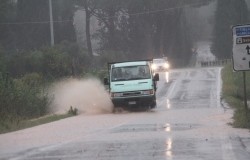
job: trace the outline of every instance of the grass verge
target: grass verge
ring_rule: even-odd
[[[234,121],[232,125],[235,127],[240,128],[250,128],[250,109],[245,109],[244,103],[244,99],[243,80],[243,76],[242,72],[233,72],[232,66],[231,64],[226,66],[225,66],[222,71],[222,79],[223,83],[222,92],[222,97],[231,107],[235,109],[234,115],[233,117]],[[250,73],[246,71],[246,80],[247,98],[249,101],[250,97]]]
[[[36,126],[43,124],[49,123],[55,121],[66,118],[74,116],[73,114],[69,113],[61,115],[50,115],[38,118],[37,119],[25,120],[18,122],[5,122],[2,126],[0,123],[0,134],[1,134],[5,133],[19,130]]]

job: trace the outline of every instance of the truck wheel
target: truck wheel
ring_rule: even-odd
[[[151,109],[156,107],[156,102],[155,101],[153,102],[152,103],[150,106]]]
[[[121,107],[114,107],[113,109],[113,113],[121,113],[125,110]]]

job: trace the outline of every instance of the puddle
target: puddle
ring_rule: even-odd
[[[111,132],[114,133],[131,132],[145,132],[162,131],[168,132],[175,131],[182,131],[194,129],[200,127],[200,125],[198,124],[170,124],[166,123],[168,124],[139,124],[123,125],[113,129]]]

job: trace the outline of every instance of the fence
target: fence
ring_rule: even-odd
[[[223,59],[225,60],[221,60],[209,61],[200,61],[196,62],[196,67],[205,67],[220,66],[224,66],[224,65],[232,63],[232,60],[230,59]]]

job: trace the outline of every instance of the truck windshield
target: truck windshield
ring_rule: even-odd
[[[134,66],[118,67],[112,68],[111,81],[121,81],[132,80],[147,79],[151,78],[150,70],[148,65],[141,65],[139,66]]]

